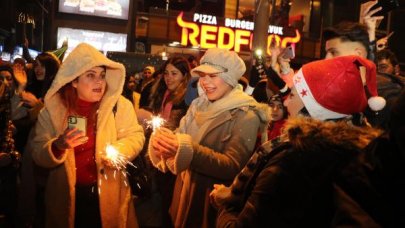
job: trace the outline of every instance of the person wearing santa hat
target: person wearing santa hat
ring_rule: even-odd
[[[357,56],[345,56],[327,60],[315,61],[303,66],[293,79],[294,86],[291,93],[285,102],[291,118],[288,120],[281,136],[265,143],[259,148],[235,179],[230,187],[222,185],[214,185],[214,190],[210,193],[211,204],[218,208],[217,227],[329,227],[351,225],[362,227],[392,226],[395,221],[391,216],[389,208],[367,179],[365,167],[371,167],[370,162],[365,159],[365,149],[371,141],[381,135],[381,131],[368,126],[362,121],[361,114],[367,107],[376,110],[383,108],[385,102],[376,92],[376,68],[372,62]]]
[[[345,56],[336,58],[329,60],[320,60],[304,66],[299,70],[293,78],[294,85],[290,96],[284,101],[291,116],[296,116],[298,113],[306,110],[312,118],[323,120],[348,118],[352,119],[356,115],[362,113],[368,106],[372,110],[377,112],[384,108],[386,101],[377,95],[376,72],[376,66],[372,62],[357,56]]]
[[[368,21],[373,21],[372,23],[365,23],[370,26],[366,26],[358,23],[344,21],[333,27],[327,28],[323,31],[323,39],[325,42],[325,50],[326,54],[325,59],[334,58],[340,56],[356,55],[374,61],[375,53],[375,41],[369,37],[375,37],[376,24],[374,19],[375,17],[376,10],[369,11],[373,5],[377,4],[377,1],[371,1],[375,3],[368,6],[368,12],[362,16]],[[401,91],[405,85],[405,79],[396,78],[386,74],[377,73],[377,88],[378,92],[386,101],[385,107],[377,112],[368,109],[364,112],[368,120],[372,126],[387,130],[389,127],[390,113],[395,100],[398,99]]]

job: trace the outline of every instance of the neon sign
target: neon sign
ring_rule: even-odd
[[[207,49],[217,47],[227,49],[232,49],[236,52],[240,52],[244,48],[252,49],[254,22],[235,19],[230,19],[226,18],[223,26],[218,25],[217,18],[211,15],[198,14],[194,14],[193,18],[193,22],[188,22],[183,20],[184,13],[182,11],[177,18],[177,24],[182,28],[181,41],[181,45],[188,46],[188,45],[195,46],[199,46]],[[295,29],[295,37],[282,36],[284,35],[283,27],[270,25],[268,31],[269,34],[267,38],[267,54],[270,54],[270,45],[274,42],[276,46],[286,47],[288,43],[294,44],[299,42],[301,38],[299,31]]]

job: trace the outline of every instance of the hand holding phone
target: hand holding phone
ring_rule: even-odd
[[[82,123],[82,119],[86,120],[85,118],[81,117],[80,116],[78,120],[76,116],[69,116],[68,119],[68,126],[63,133],[59,135],[57,139],[53,142],[54,146],[56,146],[57,149],[62,150],[71,149],[77,146],[85,143],[88,141],[88,137],[86,135],[86,129],[85,124]]]
[[[254,59],[253,63],[258,73],[260,78],[265,78],[265,66],[264,64],[265,60],[263,56],[263,51],[261,49],[257,49],[254,53]]]
[[[383,9],[382,9],[380,5],[376,5],[380,2],[376,0],[376,1],[372,0],[361,4],[360,9],[360,23],[365,25],[369,34],[371,31],[371,35],[375,35],[375,29],[379,27],[380,22],[384,19],[384,15],[381,15]]]
[[[382,9],[372,15],[375,16],[381,16],[385,15],[389,12],[399,7],[399,3],[398,0],[378,0],[378,2],[372,7],[371,7],[370,11],[374,10],[380,7]]]
[[[85,117],[75,116],[69,116],[68,119],[68,127],[69,129],[73,129],[75,128],[81,131],[85,134],[86,134],[87,126],[87,119]]]
[[[254,53],[255,65],[257,66],[263,64],[263,51],[260,49],[256,49]]]

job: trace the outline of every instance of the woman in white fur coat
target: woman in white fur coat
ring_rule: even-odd
[[[32,156],[35,163],[50,170],[46,191],[45,201],[46,209],[46,227],[137,227],[137,222],[130,190],[127,184],[127,178],[111,162],[106,155],[106,145],[111,145],[127,160],[131,160],[138,155],[144,144],[144,136],[142,127],[138,124],[135,112],[131,103],[121,96],[125,78],[125,69],[123,65],[110,60],[92,46],[82,43],[75,48],[63,63],[45,97],[44,108],[39,115],[35,130],[35,135],[29,146],[33,148]],[[76,128],[68,128],[68,116],[81,116],[87,119],[86,133]]]

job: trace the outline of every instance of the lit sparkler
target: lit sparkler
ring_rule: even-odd
[[[123,181],[126,186],[128,186],[128,184],[126,180],[128,175],[127,174],[126,166],[129,165],[134,166],[132,162],[128,160],[126,156],[122,155],[115,147],[109,144],[106,146],[105,153],[105,158],[110,164],[113,168],[115,168],[113,172],[112,172],[112,178],[116,179],[118,175],[119,174],[120,174],[125,177]],[[99,194],[101,191],[102,179],[99,180],[98,188]],[[105,180],[108,180],[108,177],[111,177],[111,176],[107,175],[107,172],[104,172],[103,175]]]
[[[125,170],[126,165],[129,163],[125,156],[119,153],[120,152],[111,145],[107,145],[106,150],[106,157],[113,167],[117,168],[119,170]]]
[[[152,128],[153,132],[154,131],[162,126],[165,122],[165,120],[158,115],[156,116],[152,116],[151,120],[149,121],[147,121],[148,127]]]

